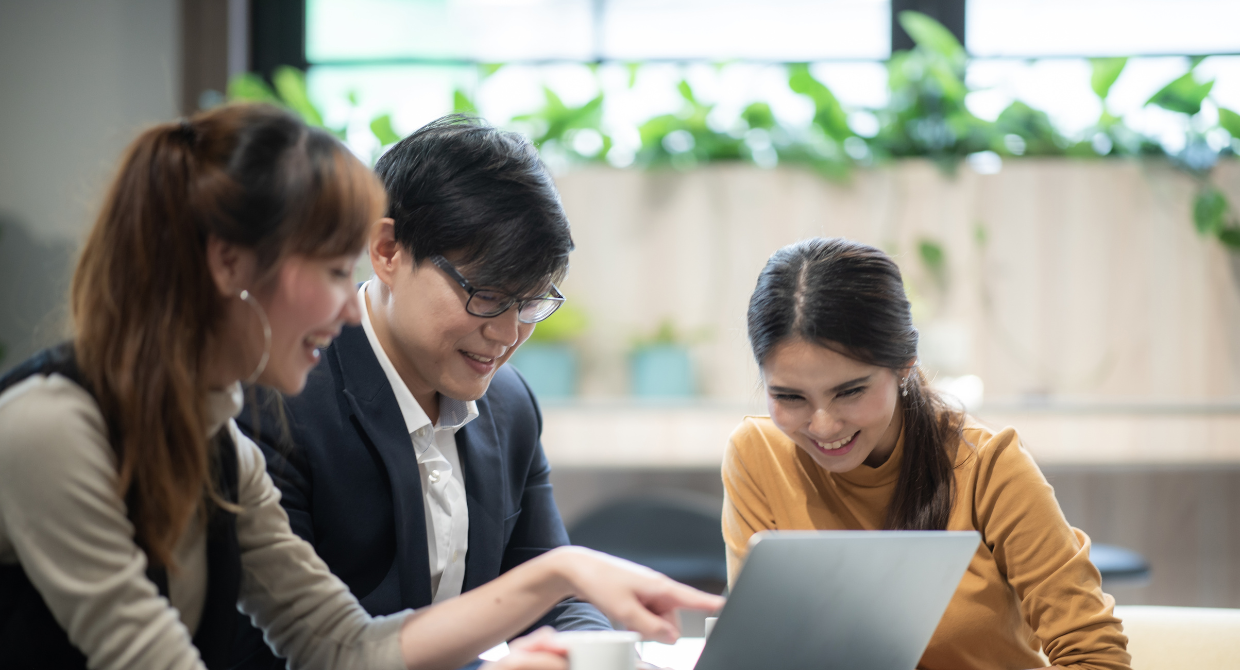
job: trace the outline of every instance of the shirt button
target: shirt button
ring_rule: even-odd
[[[452,562],[454,563],[458,561],[459,555],[459,550],[455,550],[452,555]]]
[[[437,483],[440,479],[440,472],[437,470],[432,470],[429,475],[429,479],[431,483]]]

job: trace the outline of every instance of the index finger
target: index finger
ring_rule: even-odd
[[[676,582],[671,582],[670,588],[660,593],[653,594],[644,604],[661,614],[674,609],[687,609],[707,611],[715,611],[721,609],[727,601],[722,596],[710,594]]]

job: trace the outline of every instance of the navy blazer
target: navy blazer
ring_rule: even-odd
[[[265,398],[245,408],[237,419],[241,429],[254,438],[266,456],[269,473],[279,489],[294,532],[311,543],[335,575],[341,578],[370,614],[381,615],[431,605],[432,593],[420,471],[403,416],[389,382],[361,326],[346,326],[310,373],[303,393],[282,399],[286,421],[279,421],[277,399]],[[542,419],[536,400],[519,373],[504,365],[496,373],[486,394],[477,401],[479,415],[455,434],[470,516],[463,592],[482,585],[514,566],[570,541],[552,495],[549,465],[540,442]],[[535,626],[551,625],[560,630],[610,628],[606,618],[591,605],[569,599],[555,608]],[[232,658],[243,668],[283,668],[245,617]]]

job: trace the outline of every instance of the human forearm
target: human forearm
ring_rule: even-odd
[[[407,667],[419,670],[445,670],[455,668],[484,649],[525,629],[554,604],[573,594],[593,604],[609,618],[625,628],[641,633],[645,638],[673,643],[679,634],[674,611],[679,608],[714,610],[723,606],[723,599],[680,584],[652,570],[600,553],[578,547],[560,547],[512,569],[490,583],[408,617],[401,632],[401,651]]]
[[[459,667],[500,641],[507,639],[528,628],[555,604],[573,594],[571,582],[564,577],[566,568],[562,552],[553,551],[513,568],[496,579],[457,597],[418,611],[408,616],[401,631],[401,648],[406,667],[418,670],[449,670]]]

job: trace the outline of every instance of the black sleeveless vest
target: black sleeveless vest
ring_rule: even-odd
[[[19,565],[0,565],[0,666],[14,670],[32,668],[59,670],[85,670],[86,658],[69,640],[66,633],[56,622],[42,598]],[[207,668],[227,668],[237,620],[236,606],[240,589],[241,567],[235,515],[217,507],[211,511],[207,529],[207,589],[201,619],[193,640]],[[38,353],[0,378],[0,393],[32,375],[59,373],[94,394],[78,368],[71,343],[65,343]],[[236,447],[225,429],[215,438],[219,463],[217,487],[222,497],[231,502],[237,502],[238,469]],[[161,566],[148,569],[147,575],[157,586],[161,595],[168,598],[168,583],[166,570]],[[120,440],[113,434],[110,440],[114,449],[120,449]]]

